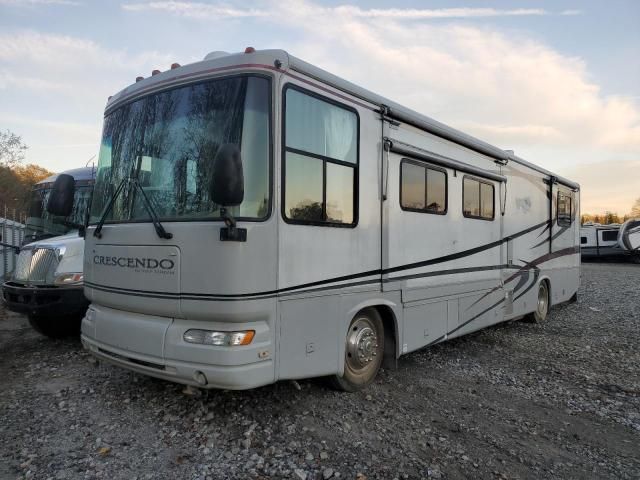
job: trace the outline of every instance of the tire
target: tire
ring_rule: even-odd
[[[549,287],[547,282],[544,280],[540,282],[538,289],[538,298],[536,308],[534,312],[528,314],[526,317],[527,320],[536,323],[543,323],[546,319],[548,315],[550,306],[550,300]]]
[[[345,358],[344,373],[341,377],[337,375],[330,378],[331,385],[338,390],[353,392],[361,390],[373,382],[379,370],[383,360],[384,346],[384,329],[382,319],[375,308],[366,308],[357,314],[350,323],[345,339]]]
[[[78,335],[80,331],[82,316],[72,316],[58,317],[42,315],[28,315],[29,322],[33,329],[39,333],[50,338],[61,338]]]

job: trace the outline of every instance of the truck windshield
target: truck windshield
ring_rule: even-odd
[[[270,81],[260,76],[243,75],[208,81],[150,95],[120,107],[107,115],[105,119],[90,219],[92,223],[98,222],[119,185],[128,178],[137,178],[160,220],[189,220],[219,218],[219,206],[211,202],[209,185],[212,174],[212,162],[219,147],[227,143],[236,144],[241,149],[245,186],[244,200],[241,205],[228,209],[238,219],[264,219],[269,211],[270,107]],[[114,205],[106,217],[106,222],[151,221],[133,182],[125,182],[122,192],[114,199]]]
[[[36,188],[32,191],[29,209],[29,214],[26,221],[25,240],[31,241],[66,234],[71,230],[77,229],[77,225],[84,224],[86,212],[91,194],[91,186],[86,186],[80,187],[76,186],[74,201],[72,212],[69,216],[65,217],[50,214],[46,211],[46,207],[51,190],[51,187],[40,188]]]

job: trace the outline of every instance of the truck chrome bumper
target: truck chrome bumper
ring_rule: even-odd
[[[11,282],[7,282],[2,285],[2,298],[3,302],[8,309],[15,312],[31,315],[44,315],[53,317],[59,315],[83,315],[89,304],[84,295],[83,287],[72,287],[68,288],[58,287],[41,287],[23,286]]]

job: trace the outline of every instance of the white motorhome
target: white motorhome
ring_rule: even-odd
[[[3,301],[7,309],[26,314],[33,328],[46,336],[59,337],[71,334],[77,334],[88,304],[83,291],[83,266],[84,240],[79,234],[79,227],[83,228],[93,185],[93,167],[85,167],[71,170],[51,176],[37,183],[32,190],[29,213],[26,222],[24,238],[12,277],[2,285]],[[73,190],[67,209],[63,214],[56,214],[47,208],[57,180],[67,178]]]
[[[529,315],[543,321],[551,306],[575,298],[579,283],[579,185],[368,91],[279,50],[255,51],[249,47],[243,54],[212,54],[200,62],[155,73],[115,94],[107,104],[92,208],[85,244],[85,292],[91,303],[82,325],[82,344],[99,359],[151,376],[207,388],[245,389],[284,380],[329,375],[340,389],[355,390],[371,383],[382,363],[391,366],[403,354],[504,321]]]

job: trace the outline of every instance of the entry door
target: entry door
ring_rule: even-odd
[[[576,199],[573,191],[567,187],[554,182],[552,190],[552,210],[553,214],[552,218],[551,241],[551,253],[562,251],[576,246],[576,230],[575,226],[576,214]]]

